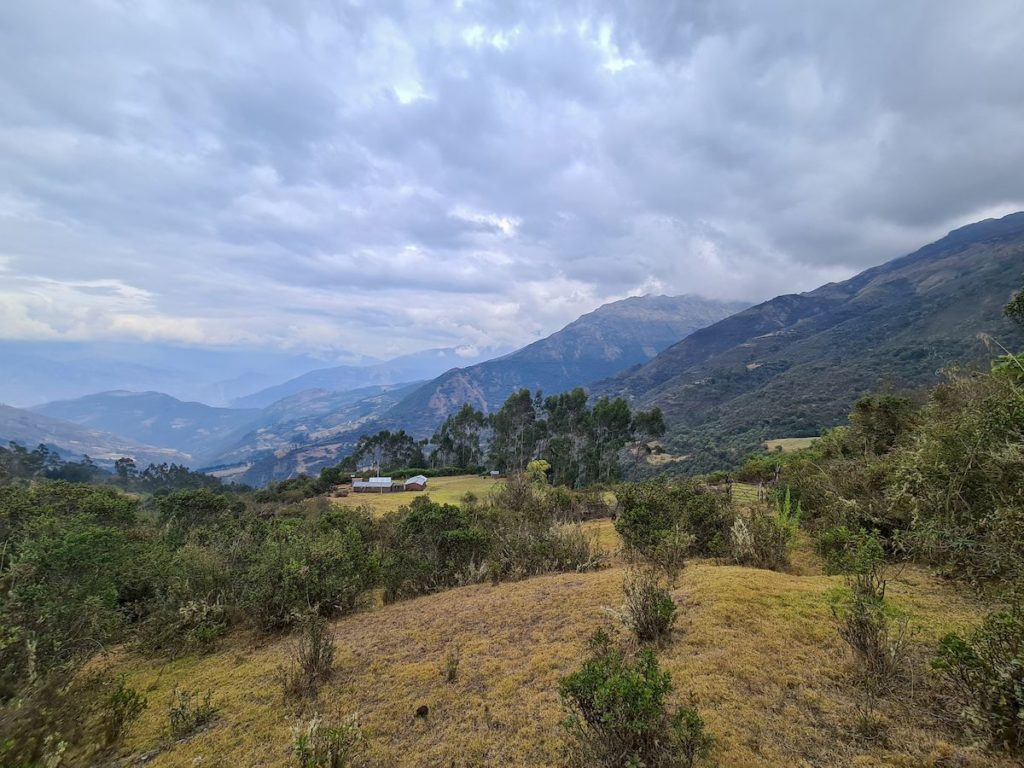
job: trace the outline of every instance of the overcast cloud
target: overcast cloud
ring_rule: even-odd
[[[648,292],[759,300],[836,280],[911,250],[965,222],[1024,208],[1024,4],[1018,0],[885,2],[538,2],[452,3],[138,0],[12,0],[0,4],[0,331],[4,338],[141,338],[201,345],[260,345],[387,355],[426,346],[517,345],[547,333],[607,300]]]

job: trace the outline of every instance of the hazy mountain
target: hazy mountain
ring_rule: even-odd
[[[226,404],[228,400],[324,365],[324,360],[302,355],[272,351],[187,348],[163,344],[97,342],[29,341],[0,341],[0,365],[5,373],[0,378],[0,402],[22,407],[114,390],[142,391],[155,390],[186,400],[197,400],[214,405]]]
[[[694,296],[645,296],[630,298],[604,305],[582,316],[559,331],[500,358],[446,372],[414,392],[385,416],[388,421],[420,434],[427,434],[449,414],[466,402],[485,412],[496,410],[512,392],[523,387],[552,394],[585,384],[654,358],[659,352],[695,331],[746,307],[745,303],[725,302]]]
[[[256,485],[312,469],[317,460],[343,455],[351,448],[360,433],[361,426],[378,417],[392,407],[420,384],[414,383],[401,385],[382,385],[339,393],[322,390],[308,390],[277,402],[262,411],[256,421],[227,440],[218,454],[207,462],[219,475]]]
[[[313,370],[284,382],[235,399],[231,404],[236,408],[263,407],[300,392],[311,390],[322,390],[332,392],[343,392],[373,385],[392,385],[398,383],[430,379],[453,367],[469,365],[501,353],[496,350],[478,350],[471,348],[444,348],[426,350],[399,357],[385,362],[368,365],[345,365]]]
[[[733,461],[766,438],[815,434],[824,426],[841,423],[858,395],[883,388],[904,390],[936,383],[941,369],[954,362],[985,361],[994,354],[978,338],[984,332],[1017,349],[1024,341],[1021,332],[1002,316],[1002,309],[1024,277],[1024,212],[963,227],[911,254],[866,271],[846,281],[825,285],[811,292],[778,297],[695,332],[642,367],[596,387],[597,391],[626,395],[641,407],[661,406],[670,425],[669,445],[678,453],[690,456],[689,464],[700,469]]]
[[[172,462],[187,463],[188,457],[173,449],[141,444],[123,437],[29,411],[0,404],[0,443],[16,442],[31,449],[41,443],[57,450],[63,459],[76,460],[86,454],[98,464],[110,465],[118,458],[126,456],[134,458],[141,467],[151,463]]]
[[[171,448],[187,455],[192,466],[205,461],[226,439],[240,428],[255,421],[261,413],[258,409],[215,408],[198,402],[186,402],[159,392],[141,392],[111,391],[69,400],[53,402],[31,409],[40,414],[123,436],[137,442]]]

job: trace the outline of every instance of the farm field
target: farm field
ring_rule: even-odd
[[[471,492],[482,498],[502,481],[475,475],[461,475],[459,476],[429,478],[426,492],[405,492],[376,494],[372,493],[350,494],[345,497],[331,498],[335,504],[349,507],[366,506],[381,514],[396,510],[409,503],[419,495],[428,495],[433,502],[442,503],[457,504],[465,494]]]

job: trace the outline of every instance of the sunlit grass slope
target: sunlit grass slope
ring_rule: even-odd
[[[559,677],[577,668],[593,628],[611,621],[605,607],[619,607],[623,569],[619,564],[595,573],[544,576],[517,583],[473,586],[395,604],[340,620],[333,624],[339,649],[335,681],[323,692],[317,710],[330,718],[358,712],[365,736],[367,764],[374,766],[559,766],[563,712],[557,694]],[[856,699],[848,682],[843,648],[831,620],[828,595],[842,580],[818,575],[794,575],[700,562],[689,565],[674,595],[684,608],[673,643],[658,655],[673,676],[678,700],[692,693],[716,741],[712,765],[791,768],[817,766],[1008,766],[1012,764],[946,741],[935,714],[913,697],[882,705],[883,735],[867,740],[858,733]],[[149,699],[151,705],[129,734],[121,757],[157,752],[148,764],[156,768],[175,766],[292,766],[291,729],[303,713],[283,700],[274,672],[287,658],[289,639],[254,644],[253,638],[235,637],[213,655],[168,663],[121,656],[116,664]],[[948,586],[921,571],[909,568],[890,587],[895,604],[912,614],[921,646],[980,618],[978,609]],[[175,685],[212,690],[221,710],[215,725],[177,744],[167,741],[167,702]],[[440,666],[453,644],[462,651],[456,683],[445,683]],[[607,524],[591,524],[604,538],[612,533]],[[413,716],[421,704],[430,707],[425,720]]]

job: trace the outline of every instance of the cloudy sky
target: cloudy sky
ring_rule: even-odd
[[[124,339],[390,354],[426,346],[517,345],[549,332],[607,300],[648,292],[759,300],[844,277],[917,247],[961,223],[1024,208],[1024,4],[1020,0],[835,2],[483,2],[92,0],[7,0],[0,10],[0,338]]]

